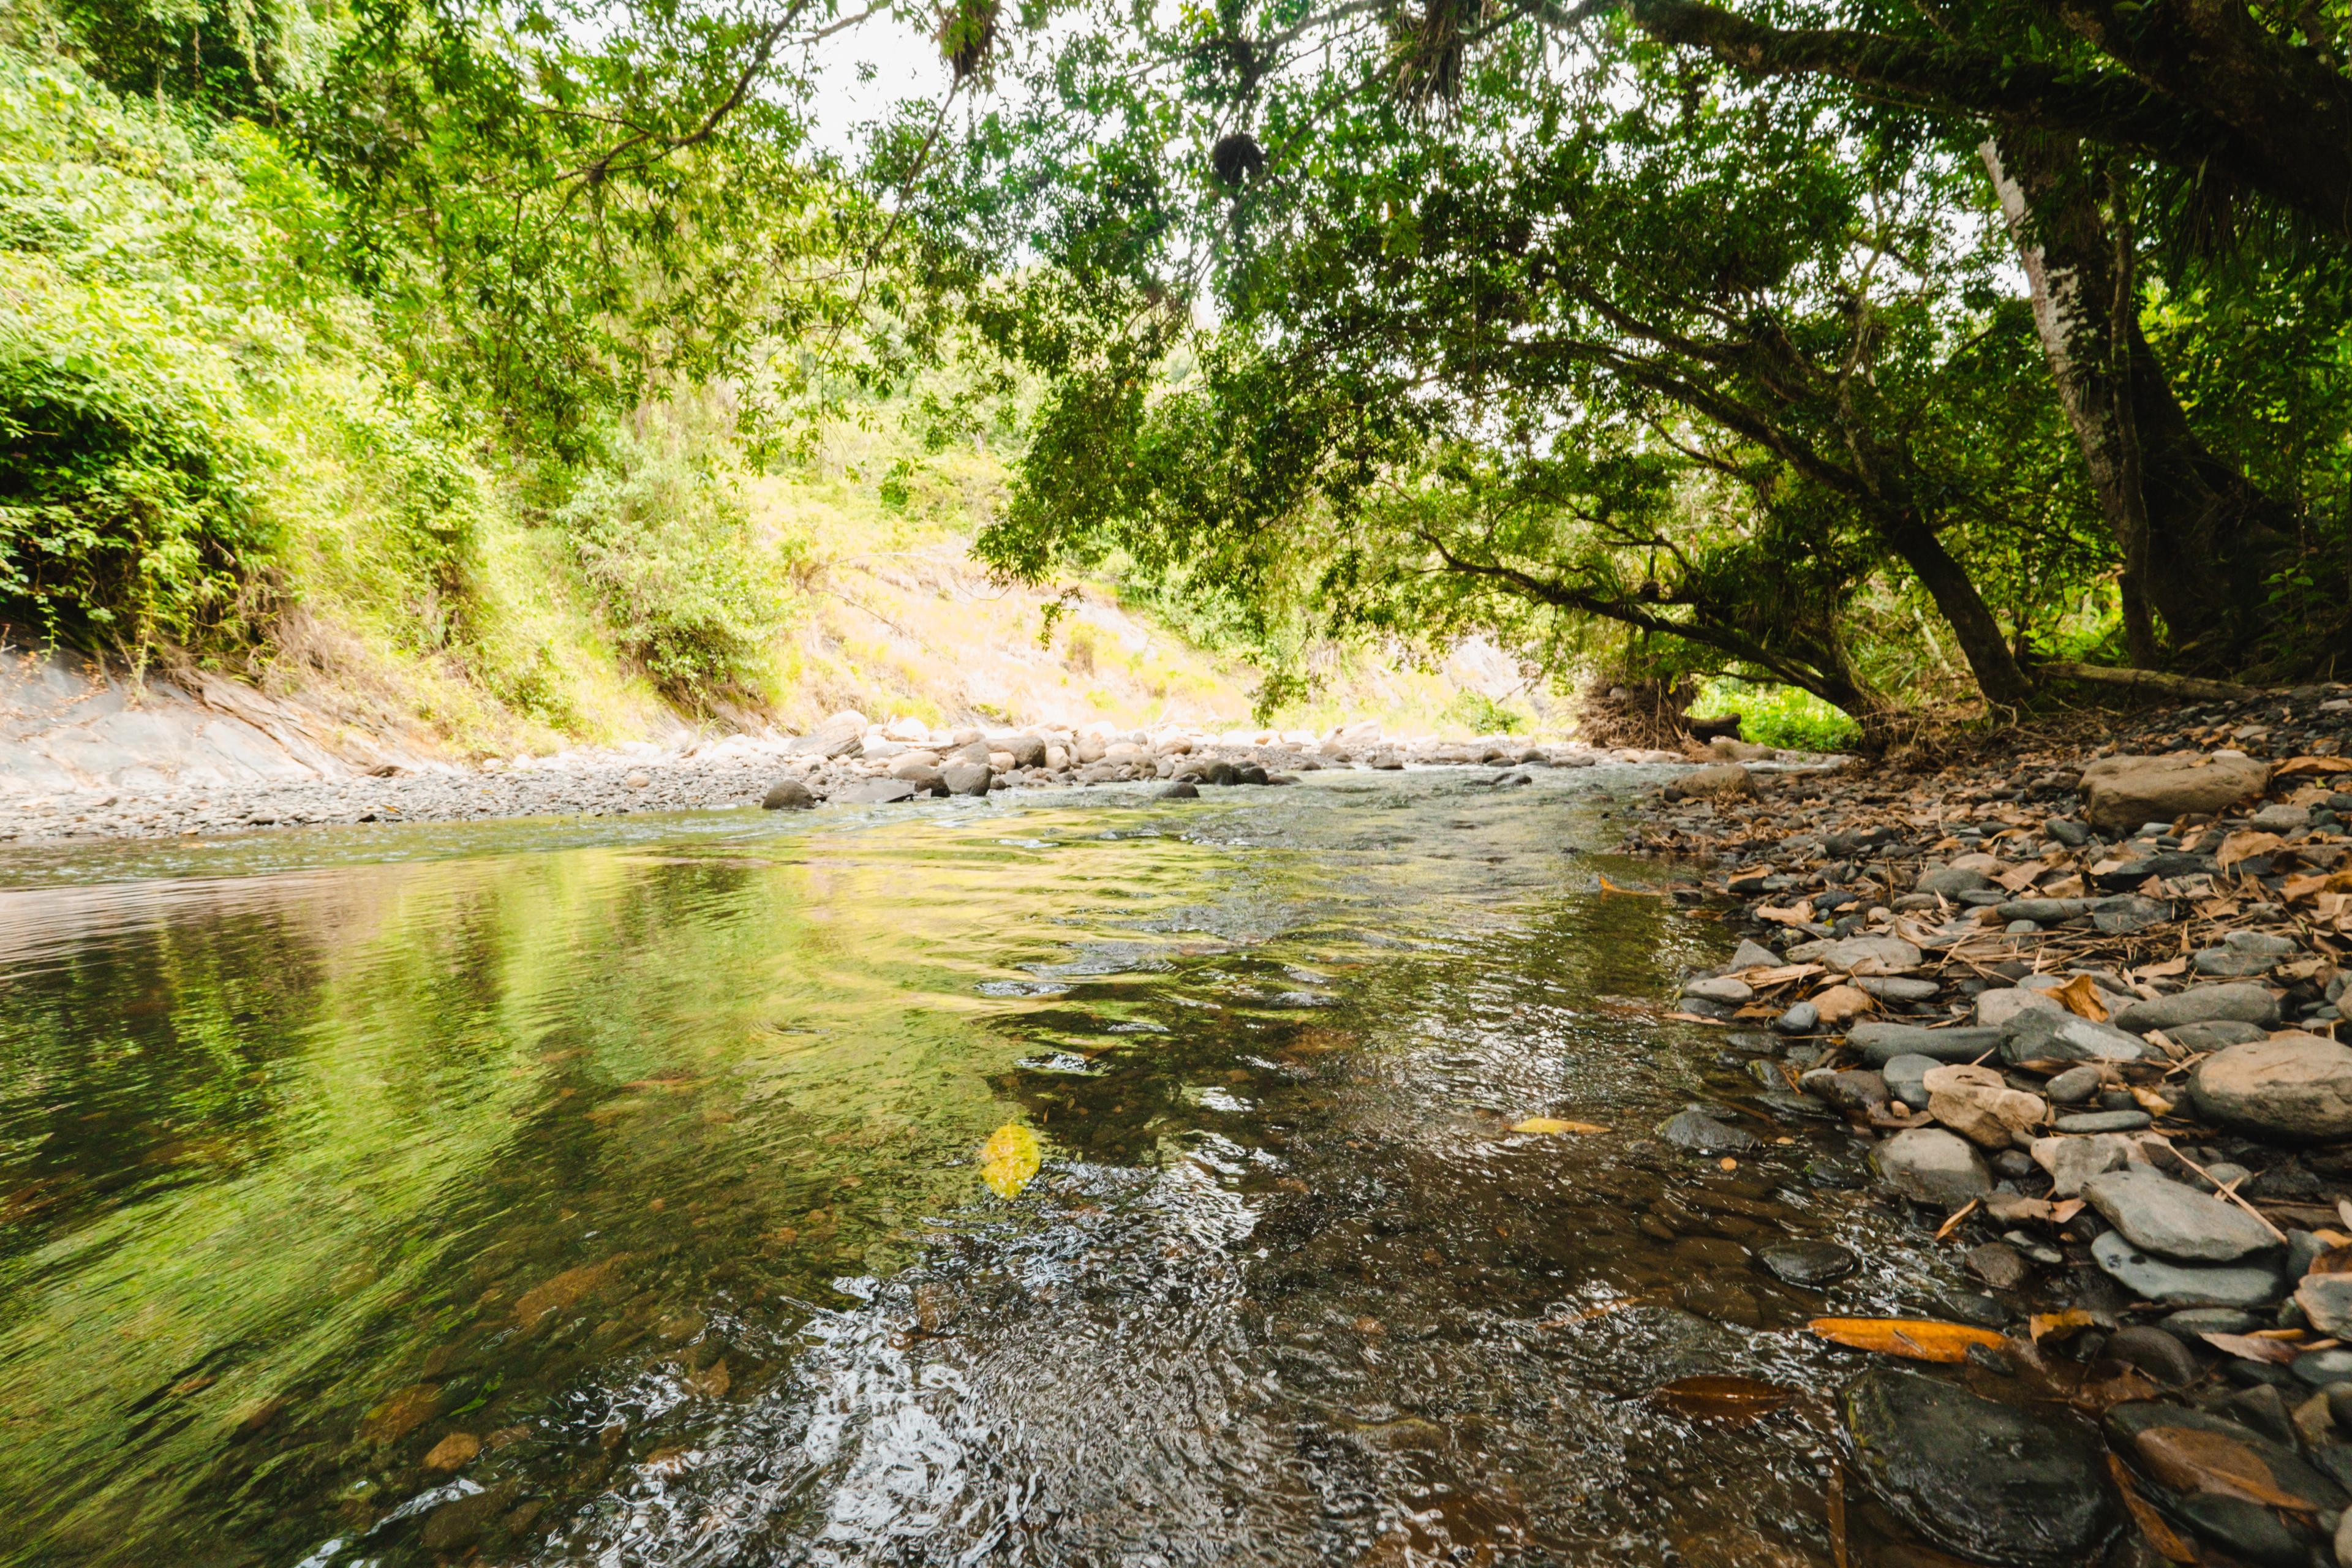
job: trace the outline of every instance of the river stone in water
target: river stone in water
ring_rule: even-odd
[[[2276,1238],[2258,1220],[2234,1205],[2147,1169],[2126,1169],[2098,1175],[2084,1183],[2081,1195],[2134,1245],[2178,1261],[2230,1263],[2276,1246]]]
[[[1696,1108],[1690,1108],[1667,1120],[1658,1127],[1659,1135],[1675,1145],[1702,1153],[1746,1152],[1762,1146],[1760,1138],[1746,1130],[1727,1125]]]
[[[2162,1260],[2137,1247],[2117,1231],[2106,1231],[2092,1242],[2093,1260],[2108,1275],[2142,1298],[2168,1305],[2251,1308],[2277,1300],[2284,1292],[2284,1278],[2277,1269],[2257,1267],[2216,1267],[2177,1264]]]
[[[887,804],[911,799],[917,793],[917,786],[909,781],[887,777],[857,778],[835,792],[831,798],[835,804]]]
[[[768,810],[813,808],[817,802],[814,794],[798,778],[785,777],[775,782],[762,798],[762,808]]]
[[[2116,1011],[2110,1021],[2118,1028],[2138,1035],[2152,1029],[2169,1030],[2179,1026],[2230,1020],[2273,1026],[2280,1017],[2277,1000],[2265,986],[2248,982],[2233,982],[2193,987],[2171,995],[2133,1002]]]
[[[2352,1049],[2314,1035],[2289,1032],[2258,1042],[2231,1046],[2200,1061],[2191,1078],[2191,1093],[2200,1110],[2213,1120],[2277,1136],[2303,1140],[2340,1138],[2352,1133]]]
[[[1993,1182],[1989,1169],[1975,1147],[1958,1135],[1938,1128],[1910,1128],[1875,1146],[1870,1157],[1881,1178],[1901,1194],[1918,1202],[1947,1207],[1958,1206],[1990,1192]]]
[[[1891,1511],[1936,1544],[1979,1562],[2025,1568],[2091,1562],[2116,1527],[2102,1448],[2090,1429],[2068,1418],[2046,1419],[1916,1373],[1876,1369],[1855,1379],[1843,1398],[1846,1426],[1857,1470]]]
[[[1759,1250],[1756,1258],[1773,1276],[1787,1284],[1806,1289],[1818,1289],[1855,1270],[1859,1258],[1846,1247],[1827,1241],[1792,1241],[1771,1244]]]

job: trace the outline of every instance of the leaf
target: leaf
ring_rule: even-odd
[[[2284,777],[2307,773],[2319,774],[2352,772],[2352,759],[2330,756],[2305,755],[2289,759],[2275,765],[2273,770],[2273,777]]]
[[[2195,1563],[2200,1559],[2197,1550],[2175,1532],[2136,1488],[2128,1470],[2112,1451],[2105,1456],[2110,1471],[2132,1519],[2160,1555],[2176,1563]]]
[[[2224,1353],[2240,1359],[2278,1365],[2287,1364],[2304,1352],[2301,1346],[2280,1340],[2225,1333],[2208,1332],[2200,1336]]]
[[[1515,1124],[1508,1130],[1515,1133],[1557,1134],[1588,1134],[1606,1132],[1610,1129],[1601,1125],[1580,1121],[1547,1117],[1532,1117]]]
[[[980,1149],[981,1178],[999,1196],[1009,1199],[1018,1196],[1037,1173],[1042,1162],[1042,1149],[1034,1131],[1021,1124],[1009,1122],[996,1130]]]
[[[2135,1441],[2136,1453],[2153,1479],[2169,1489],[2207,1493],[2306,1513],[2313,1511],[2313,1503],[2284,1490],[2258,1452],[2221,1434],[2191,1428],[2159,1426],[2140,1431]]]
[[[1998,1350],[2007,1342],[2002,1335],[1990,1330],[1927,1320],[1820,1318],[1809,1321],[1809,1330],[1826,1340],[1853,1348],[1933,1363],[1963,1363],[1971,1345]]]
[[[1696,1375],[1675,1380],[1654,1390],[1650,1398],[1675,1413],[1693,1418],[1741,1421],[1753,1420],[1784,1407],[1795,1397],[1792,1390],[1765,1382],[1732,1375]]]
[[[2064,985],[2046,993],[2071,1012],[2092,1022],[2105,1023],[2110,1015],[2100,998],[2095,984],[2089,974],[2078,974]]]
[[[1767,968],[1759,967],[1736,973],[1751,986],[1759,991],[1789,982],[1807,978],[1825,972],[1823,966],[1816,963],[1802,963]]]
[[[1756,918],[1784,925],[1801,925],[1810,923],[1813,918],[1813,910],[1809,902],[1801,902],[1787,909],[1759,904],[1753,912]]]
[[[2230,834],[2224,840],[2216,857],[2218,865],[2225,870],[2248,858],[2270,853],[2283,847],[2285,840],[2274,834],[2247,830]]]
[[[2096,1315],[2085,1310],[2074,1308],[2053,1312],[2030,1315],[2028,1323],[2030,1338],[2036,1343],[2047,1337],[2067,1338],[2085,1328],[2095,1326],[2098,1321]]]
[[[2290,901],[2314,900],[2324,894],[2336,893],[2352,893],[2352,872],[2336,871],[2286,877],[2281,889],[2283,896]]]

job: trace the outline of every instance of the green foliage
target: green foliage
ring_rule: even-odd
[[[1833,752],[1852,747],[1862,732],[1853,719],[1810,694],[1789,687],[1759,685],[1726,678],[1705,682],[1689,713],[1693,719],[1721,718],[1737,712],[1742,719],[1741,738],[1752,742],[1782,748],[1815,752]]]
[[[1459,695],[1446,716],[1479,734],[1515,733],[1528,726],[1529,721],[1527,715],[1475,690],[1465,689]]]
[[[253,430],[253,408],[284,354],[284,263],[246,188],[245,170],[272,160],[267,139],[247,132],[205,148],[167,112],[121,104],[70,68],[46,68],[0,51],[0,440],[10,459],[0,474],[0,615],[35,626],[47,636],[144,655],[155,643],[249,639],[256,630],[256,581],[278,538],[257,501],[272,454]]]
[[[666,690],[688,699],[706,690],[760,694],[770,643],[783,625],[785,584],[793,550],[756,539],[736,489],[718,468],[709,431],[671,405],[643,410],[614,440],[608,458],[584,475],[555,519],[572,541],[621,648]]]

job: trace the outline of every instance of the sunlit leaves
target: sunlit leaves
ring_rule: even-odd
[[[981,1147],[979,1158],[982,1181],[998,1196],[1008,1199],[1017,1197],[1039,1172],[1043,1152],[1036,1133],[1023,1124],[1009,1122],[997,1129]]]

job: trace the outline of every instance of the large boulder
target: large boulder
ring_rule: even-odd
[[[2212,1120],[2274,1136],[2300,1140],[2336,1139],[2352,1135],[2352,1048],[2315,1035],[2297,1032],[2276,1035],[2258,1042],[2230,1046],[2200,1061],[2191,1076],[2191,1094],[2200,1110]]]
[[[1916,1202],[1953,1208],[1989,1193],[1993,1185],[1990,1170],[1978,1152],[1968,1141],[1939,1128],[1914,1128],[1901,1131],[1874,1148],[1871,1157],[1880,1177],[1898,1193]]]
[[[2250,758],[2227,758],[2188,753],[2172,753],[2159,756],[2116,756],[2097,760],[2083,772],[2080,787],[2087,801],[2086,817],[2095,827],[2109,833],[2128,831],[2150,821],[2171,821],[2187,813],[2221,814],[2261,797],[2269,785],[2270,767]]]
[[[1878,1369],[1864,1373],[1847,1388],[1843,1402],[1846,1430],[1856,1470],[1887,1509],[1934,1543],[1974,1561],[2025,1568],[2095,1562],[2117,1526],[2104,1449],[2095,1431],[2067,1415],[2049,1416],[1987,1399],[1950,1383],[1906,1371]]]
[[[983,762],[959,761],[941,769],[941,778],[948,793],[958,795],[976,796],[988,795],[993,779],[992,770]]]
[[[855,710],[843,710],[829,717],[810,732],[793,742],[788,750],[797,753],[812,754],[830,759],[845,755],[861,746],[866,726],[866,717]]]
[[[1025,769],[1045,766],[1047,759],[1047,743],[1044,738],[1033,732],[1024,731],[1009,737],[1002,742],[1003,748],[1012,758],[1013,766]]]

